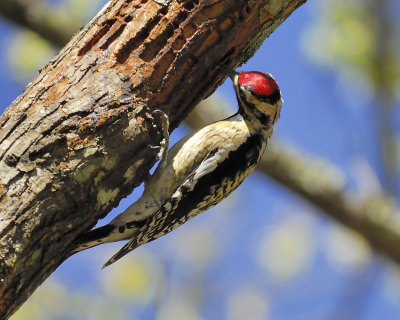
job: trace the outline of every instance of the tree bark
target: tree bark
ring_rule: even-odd
[[[219,63],[236,66],[251,57],[267,36],[306,0],[267,1],[209,0],[135,0],[113,0],[72,39],[13,103],[0,118],[0,244],[0,319],[6,319],[22,304],[42,281],[53,272],[58,265],[68,257],[69,246],[76,236],[94,225],[99,218],[103,217],[137,186],[141,183],[156,160],[159,149],[160,131],[152,116],[152,110],[161,109],[169,116],[172,130],[201,99],[213,92],[225,77],[217,67]]]
[[[289,153],[283,148],[277,148],[270,144],[267,152],[257,169],[296,194],[303,199],[307,199],[312,205],[321,210],[331,218],[359,232],[366,239],[373,249],[382,253],[394,262],[400,265],[400,251],[397,250],[397,246],[400,241],[400,223],[396,213],[400,211],[390,196],[382,194],[375,195],[372,197],[360,198],[346,190],[343,185],[336,184],[337,179],[326,172],[339,171],[330,165],[322,166],[320,159],[313,159],[299,153]],[[41,10],[43,5],[40,0],[28,3],[30,10],[24,10],[23,6],[26,0],[1,0],[0,5],[0,15],[13,22],[36,32],[55,46],[63,40],[67,41],[76,29],[70,26],[66,27],[59,24],[48,24],[51,19],[51,11]],[[195,129],[222,118],[226,115],[221,107],[221,101],[211,110],[205,111],[198,107],[192,113],[193,117],[186,118],[185,122]],[[42,16],[33,19],[29,16],[29,11],[40,11]],[[50,35],[57,34],[57,41]],[[377,59],[377,61],[385,61],[388,59]],[[316,161],[320,166],[315,166]],[[385,101],[383,98],[378,101]]]

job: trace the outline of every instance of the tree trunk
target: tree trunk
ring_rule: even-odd
[[[152,110],[161,109],[170,117],[171,129],[175,128],[191,109],[203,98],[213,92],[225,77],[217,67],[219,63],[236,66],[251,57],[267,36],[306,0],[267,1],[218,0],[113,0],[88,25],[84,27],[46,67],[5,112],[0,119],[0,206],[1,210],[0,231],[0,319],[6,319],[22,304],[42,281],[53,272],[58,265],[68,257],[69,246],[77,235],[93,226],[99,218],[103,217],[137,186],[141,183],[156,160],[159,149],[160,131],[152,116]]]

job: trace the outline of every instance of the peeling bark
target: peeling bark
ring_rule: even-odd
[[[202,99],[212,93],[225,77],[216,66],[220,63],[236,66],[251,57],[265,38],[305,0],[264,1],[224,0],[179,0],[114,0],[72,39],[2,115],[0,134],[0,319],[6,319],[24,302],[35,289],[68,255],[68,246],[78,234],[91,227],[114,207],[140,183],[157,159],[158,147],[161,136],[158,127],[151,114],[154,109],[162,109],[170,117],[171,129],[175,128],[191,109]]]

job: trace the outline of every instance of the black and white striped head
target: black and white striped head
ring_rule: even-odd
[[[271,74],[254,71],[252,72],[245,72],[235,73],[237,72],[227,74],[232,78],[237,96],[239,105],[239,113],[241,113],[248,125],[250,130],[263,135],[266,139],[272,134],[273,126],[279,118],[282,102],[281,92],[277,83]]]

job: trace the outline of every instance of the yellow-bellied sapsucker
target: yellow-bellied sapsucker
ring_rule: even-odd
[[[110,265],[135,248],[168,233],[190,219],[219,203],[241,184],[244,179],[252,172],[266,148],[267,140],[272,134],[274,125],[279,117],[282,102],[281,93],[277,83],[270,74],[259,72],[236,72],[223,67],[233,81],[239,105],[238,112],[229,118],[211,124],[183,138],[168,151],[168,142],[165,149],[163,158],[154,173],[146,184],[143,195],[125,211],[107,225],[89,231],[78,238],[73,253],[107,242],[112,242],[125,239],[130,239],[103,267]],[[167,119],[164,114],[164,132],[168,141]]]

